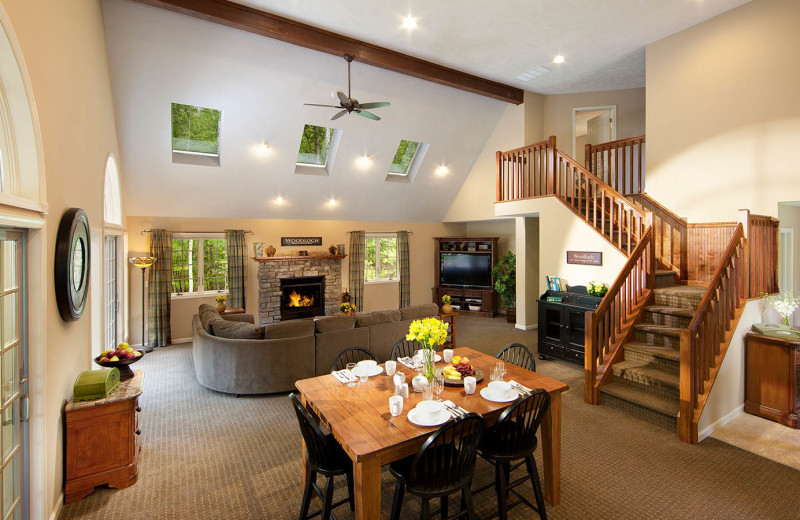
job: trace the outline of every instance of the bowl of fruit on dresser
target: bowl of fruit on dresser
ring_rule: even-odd
[[[95,363],[106,368],[117,367],[120,372],[120,381],[128,379],[134,376],[132,369],[129,366],[143,357],[144,351],[134,349],[124,342],[119,344],[116,349],[108,349],[94,359]]]
[[[482,370],[471,365],[467,357],[454,356],[451,363],[446,364],[444,367],[436,369],[436,376],[442,376],[445,384],[451,386],[463,386],[463,377],[472,376],[476,378],[476,382],[480,382],[484,378],[484,374]]]

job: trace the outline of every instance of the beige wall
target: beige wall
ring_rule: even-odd
[[[800,53],[800,32],[796,29],[800,14],[800,3],[795,0],[757,0],[647,46],[647,191],[679,215],[688,217],[690,221],[736,220],[736,210],[746,208],[754,213],[776,216],[778,201],[800,200],[796,152],[800,131],[800,70],[796,60]]]
[[[46,190],[49,209],[40,250],[46,263],[44,280],[36,270],[30,273],[32,285],[42,285],[46,312],[46,330],[35,332],[45,337],[44,345],[32,345],[31,372],[35,377],[31,382],[32,390],[44,386],[41,400],[33,396],[32,421],[41,421],[45,424],[43,442],[32,445],[32,460],[43,458],[42,466],[33,465],[31,469],[32,493],[32,518],[48,518],[57,506],[63,485],[63,449],[62,408],[71,395],[74,381],[80,371],[91,369],[91,307],[103,304],[90,298],[81,320],[67,323],[61,320],[55,304],[53,277],[53,252],[59,220],[66,209],[79,206],[86,211],[92,229],[103,225],[103,183],[106,158],[110,152],[118,153],[118,148],[100,6],[98,1],[65,2],[58,0],[3,0],[3,5],[18,39],[31,81],[41,129],[46,173]],[[93,269],[100,269],[101,252],[93,251]],[[44,489],[39,489],[38,483],[43,481]],[[35,240],[31,247],[39,247]],[[34,405],[41,402],[41,410]]]
[[[274,245],[278,251],[295,252],[300,249],[326,249],[329,245],[343,243],[349,253],[349,237],[346,233],[352,230],[364,230],[368,232],[387,232],[406,230],[413,232],[409,239],[411,280],[411,304],[427,303],[432,301],[431,289],[434,284],[434,243],[431,237],[463,235],[466,231],[465,224],[442,224],[342,221],[243,219],[193,219],[146,217],[129,217],[127,222],[130,254],[144,253],[147,249],[146,237],[140,234],[141,229],[162,228],[177,232],[203,231],[210,232],[221,232],[227,229],[243,229],[255,232],[246,236],[249,256],[253,255],[253,243],[258,242]],[[173,299],[171,325],[173,339],[191,338],[191,316],[195,314],[200,303],[214,301],[210,298],[190,298]],[[399,287],[397,283],[365,284],[365,310],[376,310],[399,307]],[[139,272],[131,274],[131,335],[134,342],[139,342],[141,334],[141,278]],[[246,280],[246,297],[247,312],[258,314],[257,280],[257,266],[255,261],[250,260],[247,265]],[[280,248],[281,236],[322,236],[323,248],[306,247]],[[342,261],[343,285],[348,286],[348,258]]]
[[[572,156],[572,108],[616,105],[617,121],[617,139],[641,135],[645,133],[645,107],[646,97],[644,88],[593,92],[544,96],[543,111],[543,133],[545,137],[555,134],[558,149]]]
[[[527,91],[524,93],[524,108],[525,112],[524,135],[524,144],[531,144],[542,141],[548,136],[545,132],[544,115],[544,105],[546,96]]]
[[[478,222],[468,222],[466,225],[466,237],[498,237],[498,259],[509,251],[516,252],[516,240],[515,219],[498,219]],[[498,312],[505,313],[505,306],[500,298],[496,295],[498,302]]]

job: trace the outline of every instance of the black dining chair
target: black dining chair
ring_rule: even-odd
[[[402,357],[414,357],[415,351],[424,347],[416,340],[408,340],[402,337],[394,346],[391,352],[390,359],[395,360]]]
[[[380,362],[378,358],[370,351],[361,347],[354,346],[346,349],[339,353],[331,366],[331,372],[345,369],[348,363],[357,363],[363,360],[373,360]]]
[[[475,519],[474,508],[470,489],[474,471],[477,446],[486,425],[484,420],[479,414],[472,413],[450,421],[431,434],[416,454],[389,464],[390,471],[397,479],[391,511],[390,520],[399,520],[405,491],[422,498],[420,518],[427,520],[434,514],[441,512],[441,519],[452,518],[448,513],[448,499],[450,494],[461,491],[461,507],[459,513],[453,517],[466,513],[468,519]],[[440,498],[440,511],[431,512],[429,503],[431,498]]]
[[[351,460],[331,434],[325,434],[297,396],[292,393],[289,398],[293,405],[297,416],[306,449],[306,478],[299,520],[305,520],[321,514],[323,520],[338,520],[332,510],[348,501],[352,510],[354,510],[353,471],[353,465]],[[332,503],[334,491],[334,477],[344,475],[346,479],[348,488],[348,497],[336,503]],[[322,509],[310,515],[308,513],[313,491],[322,502]],[[324,493],[321,491],[316,482],[317,473],[327,477]]]
[[[523,503],[537,512],[542,520],[546,520],[546,510],[542,488],[533,454],[537,446],[536,434],[540,426],[543,417],[550,405],[550,396],[544,389],[535,389],[528,395],[517,400],[502,413],[496,423],[486,431],[479,445],[479,455],[495,466],[495,481],[474,491],[475,495],[493,486],[497,494],[498,512],[484,519],[498,518],[506,520],[508,511],[512,508]],[[529,479],[532,483],[536,506],[513,489]],[[527,468],[527,474],[518,478],[512,482],[510,478],[512,470],[521,466],[523,461]],[[513,494],[517,499],[514,503],[508,503],[509,493]],[[511,463],[517,463],[513,468]]]
[[[510,363],[535,372],[536,370],[536,365],[534,357],[527,347],[518,343],[512,343],[503,348],[497,353],[496,358],[501,359],[506,362]]]

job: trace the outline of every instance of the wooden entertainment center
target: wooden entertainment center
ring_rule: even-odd
[[[493,317],[496,313],[497,301],[493,287],[494,281],[490,276],[490,286],[450,285],[442,284],[441,271],[443,253],[462,253],[466,255],[490,255],[490,266],[494,267],[497,261],[498,237],[479,238],[473,237],[434,237],[435,244],[434,257],[435,268],[433,294],[434,302],[442,306],[441,298],[445,295],[451,296],[451,305],[461,314],[465,314],[489,317]]]

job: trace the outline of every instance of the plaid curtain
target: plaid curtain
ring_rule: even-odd
[[[230,308],[245,308],[245,263],[247,250],[244,230],[225,230],[227,246],[228,276],[228,289],[229,293],[227,306]]]
[[[410,306],[410,281],[409,258],[409,233],[406,231],[397,231],[397,256],[400,281],[400,306],[401,308]]]
[[[148,303],[148,333],[149,345],[153,347],[161,347],[171,344],[171,330],[170,325],[172,281],[172,232],[161,229],[153,229],[150,235],[150,255],[156,258],[155,262],[150,268],[148,279],[149,286]]]
[[[365,270],[365,231],[351,231],[350,236],[349,277],[351,303],[353,303],[358,311],[363,311],[363,305],[364,284]]]

